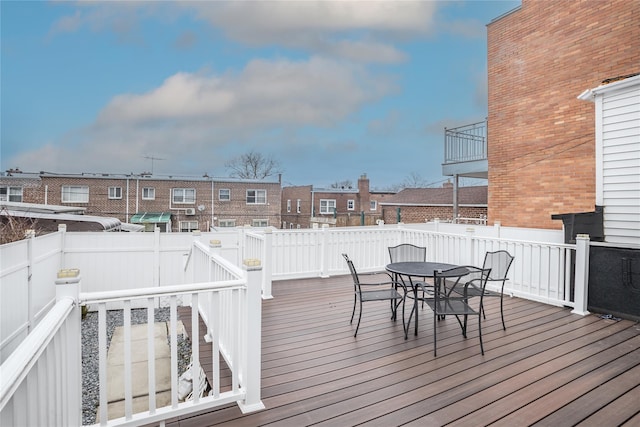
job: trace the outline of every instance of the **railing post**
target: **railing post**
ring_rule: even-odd
[[[160,227],[154,227],[153,262],[153,285],[159,287],[160,285]]]
[[[494,229],[496,232],[496,238],[500,238],[501,232],[501,222],[499,221],[495,221],[494,224]]]
[[[195,246],[195,244],[199,239],[201,234],[199,230],[195,230],[191,232],[192,236],[192,241],[191,245],[192,249],[192,251]],[[194,266],[192,274],[192,282],[195,283],[198,281],[197,275],[198,271],[197,271],[199,266],[195,264],[194,265]],[[211,270],[209,265],[207,265],[207,266],[207,271]],[[210,281],[210,273],[208,273],[208,277]]]
[[[67,225],[65,224],[59,224],[58,227],[58,231],[60,232],[61,236],[61,242],[60,249],[61,253],[60,262],[59,268],[62,269],[65,267],[65,259],[66,249],[65,251],[66,245],[66,237]]]
[[[265,236],[263,248],[263,253],[262,260],[263,258],[262,289],[262,299],[269,299],[273,298],[272,293],[272,271],[273,241],[273,233],[271,229],[267,228],[264,235]]]
[[[473,236],[475,232],[475,228],[471,227],[467,227],[466,230],[466,239],[467,251],[466,251],[468,259],[467,258],[466,264],[471,265],[475,265],[474,258],[474,251]]]
[[[34,259],[33,254],[33,248],[35,236],[35,230],[28,230],[24,233],[27,240],[27,316],[28,320],[27,327],[27,332],[28,334],[35,325],[35,311],[33,305],[33,279],[32,281]]]
[[[329,250],[327,242],[328,237],[328,224],[323,224],[321,228],[320,235],[320,257],[321,261],[320,270],[320,277],[325,278],[330,277],[328,272],[329,270]]]
[[[575,270],[574,293],[574,309],[572,313],[583,315],[589,314],[587,309],[588,303],[589,260],[589,245],[590,239],[588,234],[578,234],[576,237],[576,255]]]
[[[244,358],[246,364],[243,370],[243,385],[246,390],[245,399],[238,404],[242,412],[246,413],[264,409],[265,407],[261,400],[261,306],[262,302],[261,297],[262,289],[261,285],[262,273],[262,268],[260,264],[260,260],[252,259],[244,259],[243,264],[247,280],[246,297],[247,311],[246,329],[244,332],[246,354]]]
[[[66,356],[63,363],[66,363],[66,378],[63,378],[63,388],[65,396],[61,399],[66,403],[67,419],[66,424],[74,426],[82,426],[82,383],[81,330],[81,308],[79,304],[80,276],[80,271],[77,269],[63,269],[58,272],[56,282],[56,301],[66,298],[71,298],[75,302],[74,307],[70,313],[66,321],[66,341],[63,346],[67,351]]]

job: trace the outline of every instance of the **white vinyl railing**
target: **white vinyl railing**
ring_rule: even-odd
[[[97,311],[100,322],[100,388],[107,390],[105,313],[113,303],[125,312],[125,331],[130,328],[129,314],[134,306],[148,310],[149,320],[156,307],[170,307],[170,320],[172,401],[170,407],[156,408],[154,399],[149,399],[149,411],[133,414],[131,378],[125,381],[125,417],[108,421],[108,425],[129,425],[154,422],[236,400],[244,412],[261,409],[260,391],[261,300],[271,297],[271,280],[349,274],[340,253],[348,253],[361,271],[381,271],[388,262],[388,247],[407,242],[427,247],[427,260],[457,264],[481,265],[485,252],[503,249],[515,256],[506,289],[511,294],[552,304],[573,307],[575,313],[586,314],[586,287],[588,279],[588,237],[578,236],[576,245],[536,241],[525,236],[549,234],[544,231],[521,230],[437,223],[405,225],[297,230],[239,229],[235,238],[227,229],[221,238],[215,233],[67,233],[63,231],[2,247],[0,275],[2,290],[2,344],[13,350],[2,366],[1,425],[39,424],[43,417],[54,417],[58,425],[77,425],[81,393],[79,352],[80,304]],[[205,335],[213,355],[212,395],[179,403],[174,396],[177,378],[176,357],[177,309],[179,305],[191,305],[194,337]],[[52,284],[57,270],[71,267],[83,272],[82,289],[62,291],[71,283]],[[232,371],[232,387],[220,390],[219,370],[223,360]],[[34,313],[14,323],[7,316],[15,311]],[[105,397],[100,396],[100,421],[107,424]],[[193,339],[191,351],[198,367],[200,348],[197,339]],[[201,331],[197,322],[198,314],[205,322],[207,330]],[[149,378],[155,378],[154,365],[150,364]],[[130,356],[125,355],[125,364],[131,372]]]
[[[0,426],[38,426],[43,425],[76,426],[81,424],[81,378],[80,311],[71,293],[67,289],[57,288],[57,301],[40,322],[0,367]]]

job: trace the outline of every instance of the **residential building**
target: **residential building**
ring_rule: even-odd
[[[157,225],[164,231],[207,231],[214,227],[229,227],[247,225],[260,227],[281,225],[280,212],[281,185],[280,180],[243,180],[229,178],[156,176],[149,174],[132,174],[128,175],[91,173],[75,174],[57,174],[42,172],[38,174],[30,174],[11,169],[0,180],[0,198],[12,201],[82,207],[87,215],[115,217],[126,223],[142,224],[151,229]]]
[[[308,228],[325,224],[332,226],[343,226],[374,225],[383,218],[382,203],[395,193],[384,191],[371,191],[369,179],[364,173],[358,180],[357,188],[318,188],[310,185],[286,187],[282,189],[282,228]]]
[[[487,186],[479,186],[459,187],[458,192],[458,213],[454,218],[453,205],[453,186],[452,182],[447,182],[442,188],[406,188],[382,202],[383,218],[386,224],[427,222],[435,219],[451,222],[464,222],[485,223],[487,212]]]
[[[596,166],[595,119],[593,105],[577,98],[586,89],[597,87],[606,78],[629,75],[640,71],[640,2],[627,0],[550,2],[538,0],[522,0],[522,6],[488,24],[488,218],[490,223],[499,221],[506,226],[546,228],[561,228],[562,222],[551,219],[554,214],[594,211],[596,203]]]

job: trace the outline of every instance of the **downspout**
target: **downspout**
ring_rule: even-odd
[[[458,216],[458,191],[459,179],[459,175],[455,174],[454,177],[453,198],[453,214],[452,223],[456,223]]]
[[[126,189],[127,187],[126,194],[126,206],[125,211],[126,209],[125,216],[125,222],[128,223],[129,223],[129,196],[130,198],[129,191],[130,179],[128,176],[126,179]]]
[[[214,212],[215,204],[215,194],[213,180],[213,176],[211,179],[211,225],[207,231],[211,231],[211,227],[215,227],[216,226],[215,219],[215,210]]]

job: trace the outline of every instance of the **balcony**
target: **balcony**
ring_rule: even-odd
[[[562,232],[434,223],[425,224],[302,230],[262,230],[243,228],[214,233],[76,233],[58,232],[0,247],[2,298],[0,420],[2,425],[80,424],[80,306],[87,305],[102,318],[109,309],[124,310],[126,336],[128,314],[135,306],[151,311],[160,306],[171,308],[170,335],[174,335],[180,317],[192,339],[194,366],[203,366],[214,393],[157,408],[149,398],[150,409],[137,413],[132,410],[131,359],[125,381],[125,415],[114,419],[101,404],[101,425],[165,424],[170,425],[258,425],[272,422],[284,425],[377,423],[383,425],[410,423],[438,425],[448,422],[479,425],[495,421],[518,425],[518,420],[555,424],[636,422],[640,335],[634,322],[587,315],[585,294],[589,239],[579,238],[575,244],[563,244]],[[401,323],[389,321],[387,304],[367,306],[357,339],[348,321],[352,305],[352,290],[340,252],[348,252],[361,271],[382,271],[387,261],[386,248],[404,242],[425,246],[432,261],[480,265],[486,250],[506,249],[516,256],[506,291],[506,332],[500,326],[498,301],[488,301],[484,330],[485,356],[479,354],[475,328],[464,341],[455,323],[443,321],[439,334],[439,357],[433,358],[430,311],[423,309],[419,334],[404,341]],[[101,332],[98,358],[107,360],[107,336]],[[100,391],[106,395],[108,372],[101,362]],[[178,388],[172,347],[172,391]],[[55,278],[61,266],[67,274]],[[149,378],[157,375],[149,363]]]
[[[442,172],[444,176],[457,176],[488,179],[487,142],[487,121],[480,122],[454,128],[445,129],[445,138],[444,161],[442,168]]]

